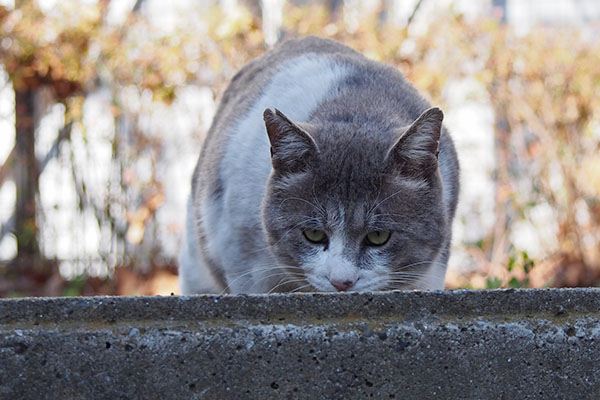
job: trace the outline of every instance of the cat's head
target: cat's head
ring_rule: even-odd
[[[287,274],[281,282],[289,281],[294,287],[320,291],[375,290],[402,288],[430,289],[442,285],[444,269],[434,268],[441,249],[449,236],[437,156],[443,116],[441,110],[433,108],[426,111],[408,127],[394,129],[393,135],[373,135],[360,131],[368,128],[341,123],[325,123],[318,125],[294,123],[278,110],[265,110],[264,117],[271,146],[272,171],[263,203],[263,222],[269,245],[281,266],[287,266]],[[394,137],[391,141],[381,138]]]

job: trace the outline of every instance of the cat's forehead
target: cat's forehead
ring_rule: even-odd
[[[367,228],[375,228],[383,223],[395,223],[406,218],[410,218],[415,207],[423,207],[430,201],[426,182],[418,182],[413,180],[398,178],[392,179],[388,176],[375,176],[373,180],[361,182],[354,180],[333,180],[329,183],[322,181],[322,185],[311,194],[310,200],[319,202],[325,211],[324,218],[331,229],[341,228],[349,232],[353,231],[360,232]]]
[[[351,232],[355,229],[362,232],[365,224],[365,219],[369,211],[369,206],[366,199],[360,198],[350,202],[346,202],[331,200],[326,204],[327,214],[327,223],[330,229],[336,231]]]
[[[385,154],[377,149],[359,149],[355,144],[342,143],[335,147],[324,148],[319,155],[319,162],[312,171],[314,184],[321,193],[329,193],[340,199],[354,199],[362,197],[368,197],[380,188],[385,174],[384,164]]]

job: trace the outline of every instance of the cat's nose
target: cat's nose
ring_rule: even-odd
[[[356,282],[356,280],[330,280],[330,282],[337,290],[338,291],[346,291],[353,287]]]

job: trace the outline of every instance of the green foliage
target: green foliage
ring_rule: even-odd
[[[495,277],[493,278],[488,278],[486,282],[486,289],[494,289],[501,288],[502,286],[502,282],[499,278]]]
[[[79,275],[65,282],[65,286],[63,290],[63,296],[70,297],[79,296],[81,295],[86,284],[86,280],[84,275]]]
[[[531,288],[530,274],[535,265],[535,261],[531,259],[526,251],[518,251],[510,254],[506,268],[510,275],[501,280],[499,277],[488,278],[486,282],[486,289],[509,288]]]

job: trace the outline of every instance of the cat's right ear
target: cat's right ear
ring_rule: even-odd
[[[279,172],[288,173],[298,172],[307,168],[314,159],[318,151],[317,144],[308,132],[297,124],[293,122],[278,110],[266,109],[263,114],[267,132],[271,146],[271,157],[273,168]]]

